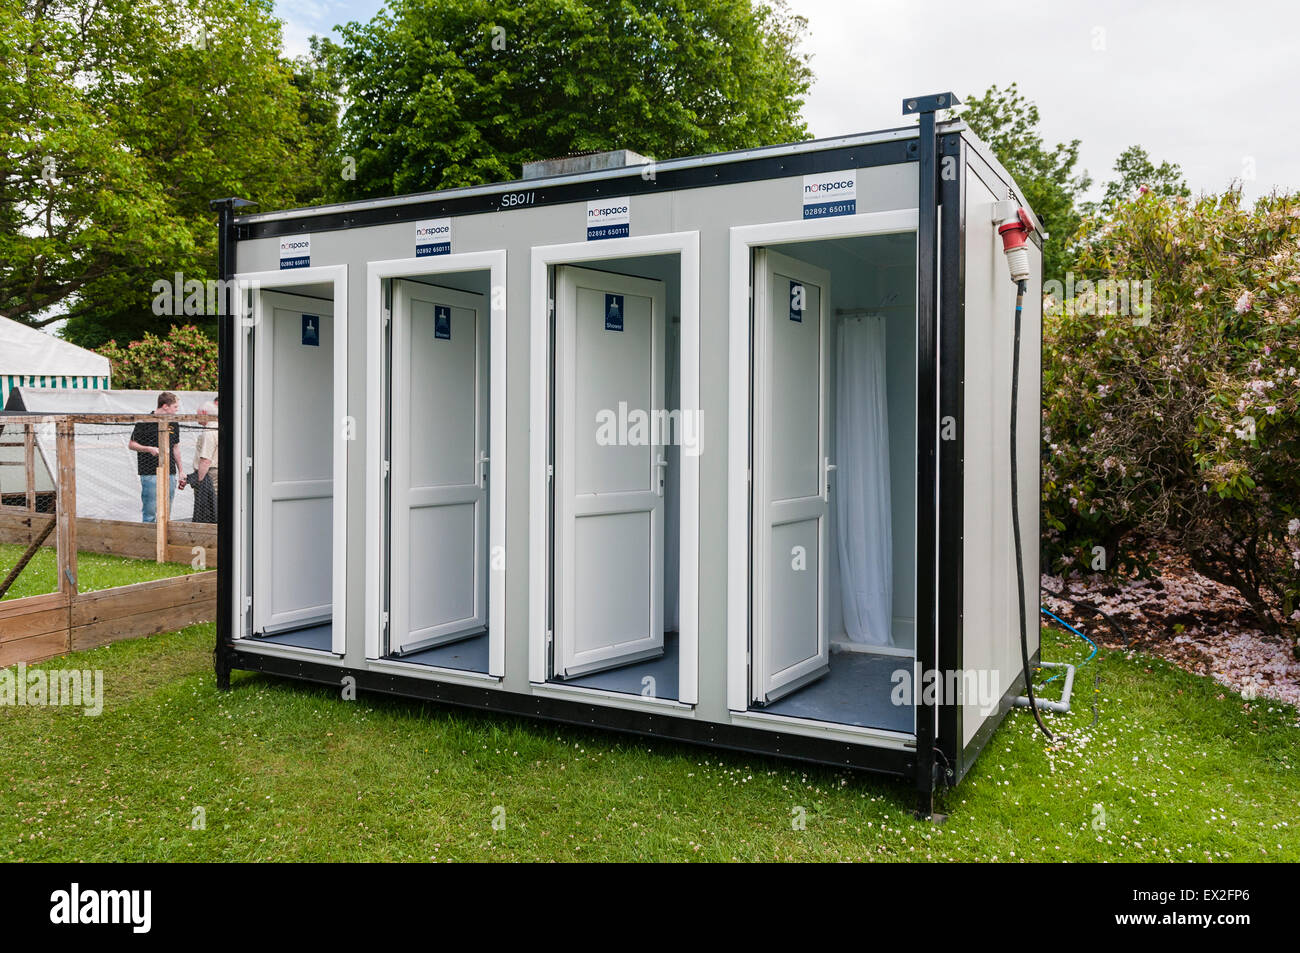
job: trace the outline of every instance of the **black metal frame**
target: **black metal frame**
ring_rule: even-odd
[[[941,575],[944,567],[938,560],[939,515],[934,504],[939,478],[939,463],[936,451],[940,426],[939,389],[940,385],[939,338],[940,170],[936,112],[958,103],[950,92],[903,100],[903,114],[919,116],[919,135],[915,145],[918,170],[917,295],[917,411],[916,628],[916,658],[923,679],[913,690],[916,712],[917,771],[915,776],[918,817],[932,816],[934,793],[939,777],[935,752],[938,734],[939,709],[945,707],[941,697],[928,704],[922,686],[927,676],[939,670],[940,636],[937,617],[937,594],[941,584],[930,567],[938,566]]]
[[[963,607],[964,470],[965,320],[965,174],[966,146],[959,134],[943,135],[939,149],[942,164],[951,159],[956,167],[952,172],[940,169],[941,240],[939,253],[940,265],[939,472],[938,515],[938,668],[944,673],[964,670]],[[955,784],[964,770],[960,760],[964,710],[957,704],[940,705],[936,744],[943,757],[946,784]],[[947,419],[954,421],[951,439],[942,439]]]
[[[232,213],[244,200],[224,199],[211,203],[220,213],[219,272],[223,280],[236,274],[235,243],[280,235],[344,229],[504,210],[503,196],[533,192],[527,207],[573,203],[611,194],[636,195],[856,168],[917,162],[919,175],[917,428],[919,436],[917,456],[917,658],[923,672],[961,670],[963,657],[962,606],[962,503],[965,286],[965,176],[968,164],[1002,181],[972,150],[959,131],[939,128],[935,113],[958,103],[951,93],[904,100],[904,113],[920,117],[920,136],[774,156],[738,157],[735,161],[659,171],[652,180],[635,168],[620,176],[571,182],[546,180],[506,183],[480,195],[435,197],[402,205],[327,210],[297,218],[241,223]],[[940,780],[953,785],[965,774],[1008,708],[1023,679],[1013,685],[1000,709],[963,748],[962,706],[925,701],[918,685],[916,750],[899,750],[534,695],[391,674],[242,650],[232,641],[233,583],[229,558],[218,563],[218,634],[215,658],[218,687],[228,689],[231,669],[237,668],[338,686],[347,675],[363,690],[735,750],[898,775],[915,781],[918,814],[929,817]],[[220,325],[221,454],[231,460],[234,416],[232,354],[237,341],[232,309],[227,308]],[[221,494],[219,540],[222,553],[233,553],[233,499]],[[957,421],[955,440],[937,440],[944,417]],[[937,573],[919,571],[937,564]],[[937,498],[939,507],[921,505]]]
[[[234,367],[231,359],[237,340],[233,293],[228,283],[235,273],[235,249],[237,230],[234,214],[236,209],[255,204],[245,199],[230,197],[211,201],[210,206],[218,212],[218,277],[224,290],[220,300],[218,323],[219,362],[218,367],[218,458],[225,461],[226,473],[233,473],[234,391]],[[216,624],[218,633],[214,650],[214,666],[218,689],[229,690],[233,650],[227,634],[231,631],[233,594],[231,572],[225,567],[234,549],[234,518],[233,493],[218,493],[218,567]]]

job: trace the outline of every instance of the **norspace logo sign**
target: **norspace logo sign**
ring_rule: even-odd
[[[589,202],[587,208],[587,241],[624,237],[628,237],[630,233],[630,202],[628,197],[598,200]]]
[[[417,222],[415,236],[416,257],[422,257],[451,254],[452,223],[450,218]]]
[[[841,171],[803,176],[803,218],[807,219],[856,214],[856,170]]]
[[[311,235],[283,236],[279,244],[279,266],[281,270],[310,267],[311,251]]]

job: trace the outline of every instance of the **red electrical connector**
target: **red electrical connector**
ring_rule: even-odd
[[[998,226],[998,232],[1003,241],[1004,250],[1011,273],[1012,280],[1017,282],[1028,279],[1030,275],[1028,252],[1026,246],[1029,235],[1035,230],[1032,220],[1026,210],[1022,207],[1017,209],[1015,217]]]

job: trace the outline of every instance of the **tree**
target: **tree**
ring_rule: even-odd
[[[150,313],[153,281],[213,277],[216,231],[209,199],[238,193],[271,208],[298,203],[323,187],[303,102],[317,95],[317,83],[296,84],[292,67],[280,59],[280,27],[269,0],[0,0],[0,314],[40,327],[67,316],[66,337],[93,345],[171,323]]]
[[[1264,628],[1300,638],[1300,320],[1300,277],[1293,264],[1300,256],[1300,195],[1266,197],[1252,209],[1243,207],[1239,190],[1194,201],[1149,192],[1115,206],[1080,245],[1074,294],[1044,316],[1044,564],[1062,570],[1087,561],[1094,546],[1106,548],[1110,570],[1142,568],[1144,547],[1154,540],[1173,540],[1200,573],[1239,590]]]
[[[1083,210],[1086,214],[1103,213],[1120,202],[1135,200],[1139,195],[1150,193],[1166,198],[1189,197],[1191,193],[1184,179],[1179,165],[1164,161],[1157,167],[1151,160],[1146,150],[1134,144],[1125,150],[1116,161],[1114,168],[1117,177],[1107,182],[1101,203],[1084,203]]]
[[[1039,131],[1040,117],[1036,104],[1028,101],[1013,82],[1005,90],[992,85],[980,96],[968,98],[958,109],[958,114],[991,149],[998,160],[1012,175],[1050,237],[1044,244],[1044,279],[1064,281],[1071,259],[1071,242],[1082,221],[1079,206],[1081,197],[1092,184],[1086,172],[1076,172],[1080,139],[1047,147]]]
[[[341,184],[353,174],[342,162],[342,136],[339,120],[342,109],[342,81],[319,36],[312,36],[310,55],[295,58],[288,63],[299,100],[300,115],[305,131],[305,145],[311,152],[305,167],[306,178],[296,186],[296,199],[301,204],[315,204],[328,201],[341,194]]]
[[[345,85],[344,152],[355,159],[356,179],[342,184],[343,197],[368,197],[508,180],[519,175],[521,162],[581,151],[629,148],[650,156],[669,157],[807,138],[799,112],[812,78],[806,56],[796,50],[807,23],[784,8],[738,0],[524,0],[510,5],[483,0],[394,0],[369,23],[350,23],[341,29],[342,43],[323,45]]]

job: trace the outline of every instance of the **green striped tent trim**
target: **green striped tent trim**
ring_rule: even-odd
[[[81,389],[109,389],[109,376],[83,375],[79,376],[51,375],[11,375],[0,376],[0,409],[7,402],[10,391],[16,387],[35,387]]]

